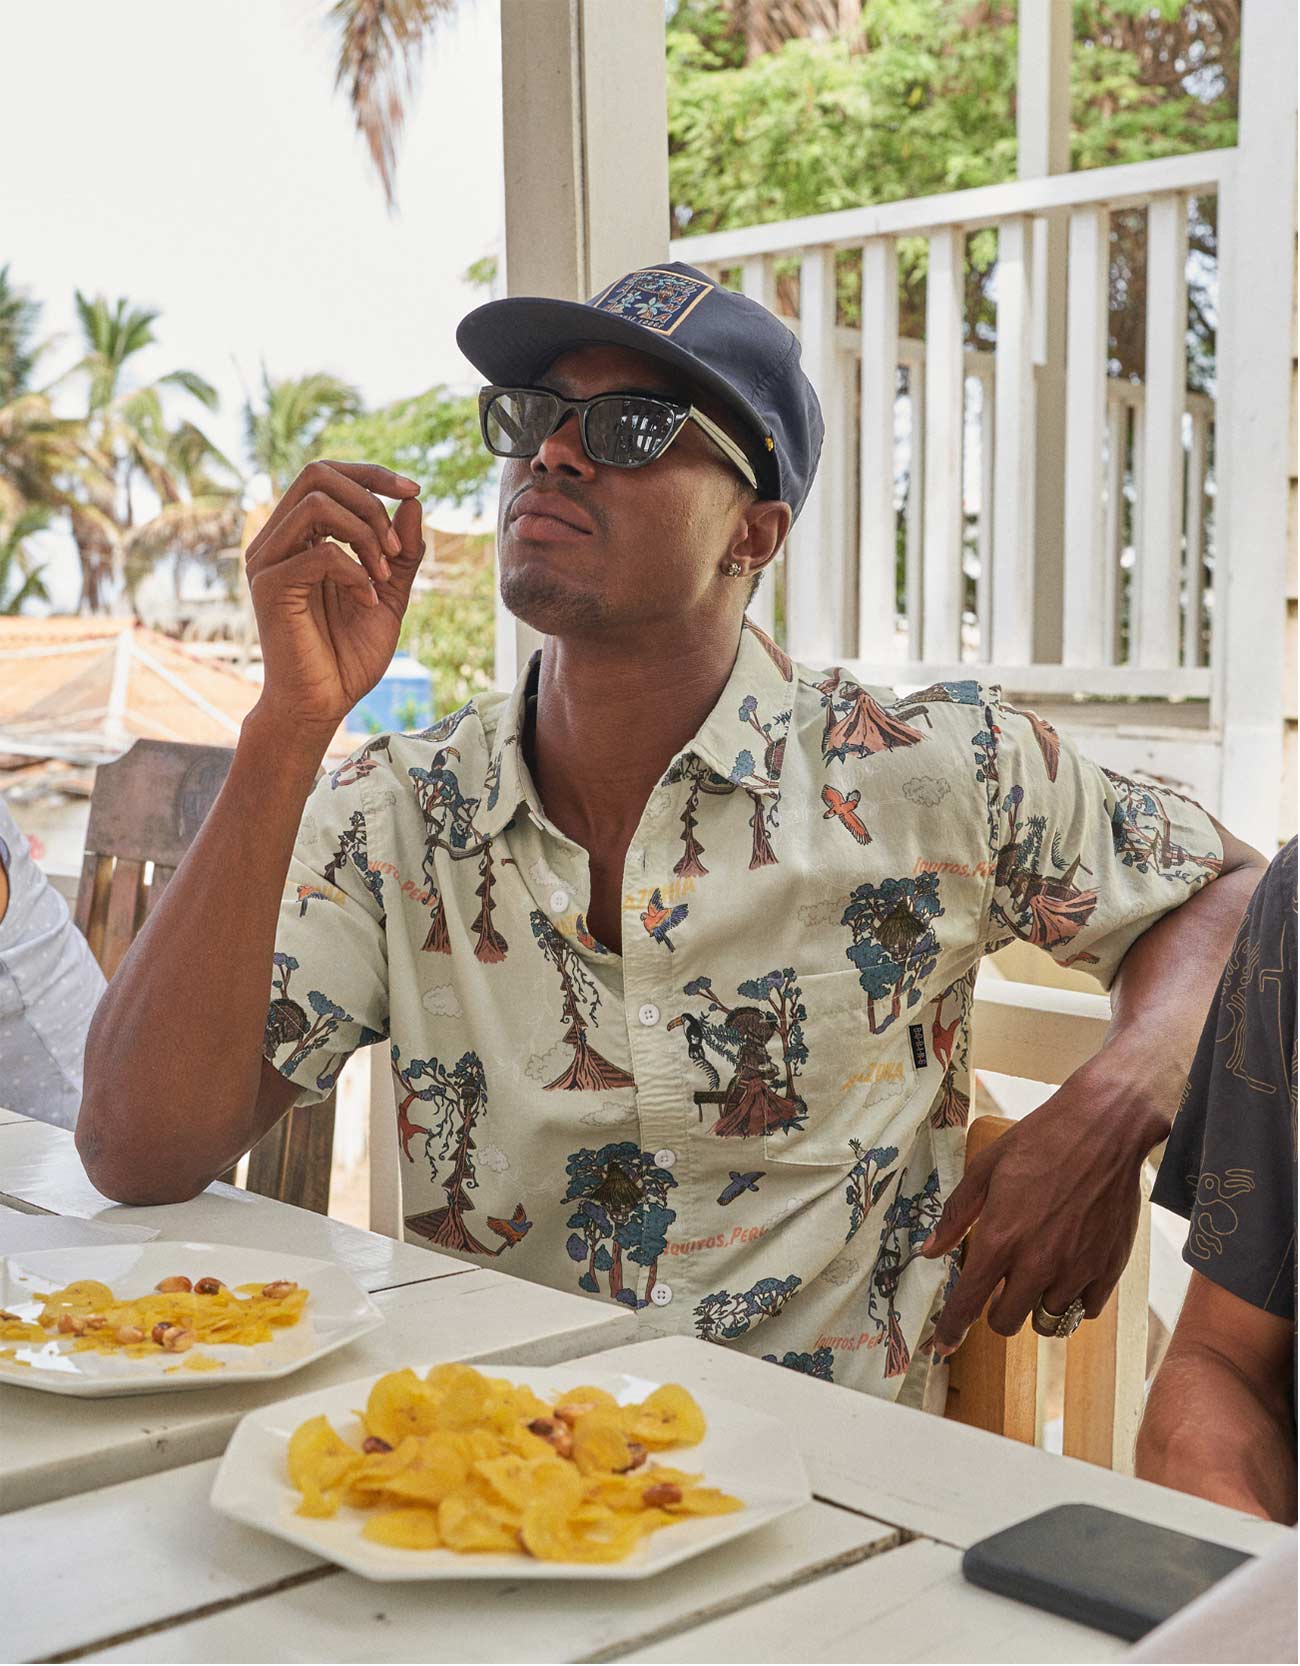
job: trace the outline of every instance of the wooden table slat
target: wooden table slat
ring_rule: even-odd
[[[1124,1658],[1131,1646],[1122,1640],[976,1588],[963,1580],[960,1551],[921,1539],[883,1556],[834,1572],[816,1582],[746,1606],[656,1646],[632,1649],[617,1658],[637,1662],[732,1662],[816,1660],[820,1663],[877,1661],[1040,1663],[1047,1661],[1100,1662]]]

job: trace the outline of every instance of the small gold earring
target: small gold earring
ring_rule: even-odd
[[[733,561],[727,563],[724,569],[727,576],[736,577],[742,576],[744,572],[743,564]]]

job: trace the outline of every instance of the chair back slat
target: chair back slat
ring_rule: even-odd
[[[1066,1343],[1063,1453],[1129,1474],[1143,1399],[1146,1351],[1150,1215],[1144,1196],[1134,1248],[1114,1293],[1096,1319],[1084,1323]],[[1013,1338],[1000,1336],[981,1317],[951,1358],[947,1417],[1031,1444],[1036,1442],[1039,1339],[1028,1323]],[[970,1122],[967,1147],[968,1162],[1015,1125],[1011,1119],[983,1115]],[[977,1223],[969,1238],[975,1243],[981,1226]]]
[[[203,822],[228,774],[233,752],[226,748],[140,740],[122,757],[97,769],[74,919],[106,977],[112,978],[140,927],[158,903]],[[254,1147],[249,1159],[248,1190],[323,1213],[328,1209],[335,1101],[333,1094],[316,1106],[294,1108]],[[234,1180],[234,1170],[221,1178]]]
[[[144,917],[144,884],[145,862],[136,859],[118,858],[114,864],[106,916],[103,942],[99,955],[99,962],[106,978],[113,976],[129,948]]]
[[[952,1419],[1030,1444],[1035,1444],[1038,1355],[1036,1334],[1027,1326],[1013,1338],[1002,1337],[981,1318],[951,1359],[946,1415]],[[982,1152],[1014,1125],[1011,1119],[981,1115],[970,1124],[967,1139],[967,1162]],[[980,1227],[978,1222],[969,1236],[967,1254],[978,1240]]]

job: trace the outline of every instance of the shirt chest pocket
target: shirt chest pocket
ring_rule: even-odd
[[[774,1071],[750,1073],[750,1080],[738,1084],[751,1098],[764,1097],[763,1126],[764,1156],[769,1164],[848,1168],[864,1146],[910,1148],[912,1135],[934,1085],[923,1028],[899,1018],[878,1036],[870,1032],[866,995],[856,971],[804,975],[799,981],[802,1016],[783,1047],[775,1036],[769,1050]],[[736,1105],[736,1114],[754,1120],[753,1106]]]

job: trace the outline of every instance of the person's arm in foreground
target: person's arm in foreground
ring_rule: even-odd
[[[1165,1358],[1151,1388],[1136,1447],[1135,1472],[1140,1478],[1209,1499],[1234,1509],[1288,1523],[1296,1521],[1296,1453],[1286,1383],[1292,1367],[1293,1325],[1287,1320],[1261,1310],[1193,1271],[1188,1292]]]
[[[314,463],[295,481],[248,552],[247,569],[266,669],[262,694],[243,726],[227,780],[184,860],[107,988],[89,1034],[77,1146],[90,1179],[107,1196],[129,1203],[172,1202],[195,1195],[250,1147],[296,1100],[300,1091],[262,1058],[279,905],[304,805],[330,740],[343,717],[378,680],[391,658],[423,549],[417,484],[371,464]],[[403,499],[391,521],[375,493]]]
[[[1128,1260],[1139,1216],[1141,1163],[1168,1134],[1202,1026],[1248,903],[1266,867],[1264,857],[1215,823],[1224,847],[1220,876],[1157,921],[1130,946],[1112,986],[1112,1021],[1105,1046],[1046,1102],[970,1163],[923,1253],[936,1257],[955,1249],[981,1215],[985,1218],[935,1330],[935,1352],[948,1356],[991,1300],[987,1319],[995,1332],[1016,1333],[1039,1300],[1058,1315],[1081,1296],[1088,1319],[1099,1314]]]

